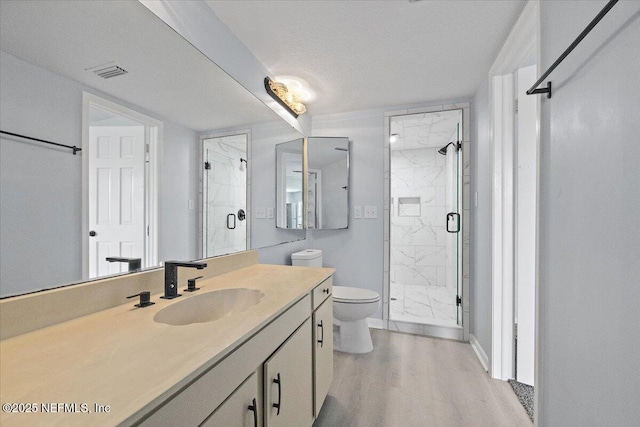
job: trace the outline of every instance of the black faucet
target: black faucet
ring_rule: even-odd
[[[124,262],[128,263],[128,271],[130,272],[139,270],[141,267],[141,259],[139,258],[114,257],[108,257],[107,256],[106,261],[111,262]]]
[[[178,267],[184,267],[195,268],[200,270],[206,268],[207,263],[203,262],[175,261],[167,261],[164,266],[165,270],[164,296],[160,297],[166,299],[171,299],[181,296],[178,293],[178,275],[177,273]]]

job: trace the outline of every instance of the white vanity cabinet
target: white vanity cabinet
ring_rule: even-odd
[[[267,360],[264,365],[265,427],[277,427],[310,426],[313,422],[312,365],[311,330],[311,320],[307,319],[293,335]]]
[[[312,317],[313,325],[313,344],[314,378],[314,418],[317,417],[331,385],[333,377],[333,304],[332,297],[328,297],[314,312]]]
[[[184,388],[171,399],[153,408],[134,425],[158,427],[166,426],[245,427],[310,427],[319,412],[332,382],[333,370],[333,338],[332,281],[328,278],[287,309],[276,318],[210,368],[203,368],[200,376]]]
[[[262,411],[260,407],[259,395],[258,378],[257,374],[253,373],[245,382],[238,387],[226,401],[219,406],[207,420],[203,423],[201,427],[259,427],[262,415]]]

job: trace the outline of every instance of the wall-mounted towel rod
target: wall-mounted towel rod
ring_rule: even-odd
[[[40,139],[27,136],[10,132],[8,132],[0,130],[0,133],[10,135],[16,137],[30,140],[44,143],[71,149],[72,151],[73,149],[73,153],[75,156],[77,152],[83,150],[80,148],[75,146],[71,146],[58,143]]]
[[[551,81],[547,82],[546,88],[537,88],[551,73],[571,52],[584,38],[600,21],[619,0],[610,0],[600,12],[561,55],[533,85],[526,93],[528,95],[540,94],[547,93],[547,98],[551,98],[552,94],[552,85]]]

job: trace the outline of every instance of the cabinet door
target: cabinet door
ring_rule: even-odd
[[[233,392],[229,398],[222,403],[202,425],[202,427],[257,427],[261,424],[258,409],[258,382],[256,373],[252,373],[250,377]]]
[[[265,426],[270,427],[302,427],[311,426],[313,421],[312,372],[311,319],[307,319],[264,364],[265,410]]]
[[[328,297],[323,303],[313,314],[314,374],[314,416],[317,417],[331,385],[333,377],[333,310],[332,297]]]

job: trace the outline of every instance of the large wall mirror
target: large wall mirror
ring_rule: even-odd
[[[116,2],[65,1],[35,2],[4,0],[0,4],[0,127],[2,131],[83,148],[77,155],[66,149],[2,133],[0,148],[0,298],[128,271],[127,263],[106,261],[107,257],[141,258],[141,268],[153,267],[168,259],[194,259],[249,248],[258,248],[306,238],[304,230],[277,230],[274,217],[256,218],[256,211],[274,211],[276,198],[274,149],[277,144],[302,137],[299,133],[147,9],[136,1]],[[244,155],[233,152],[228,161],[220,157],[208,177],[204,172],[215,145],[229,150],[243,145]],[[220,244],[215,241],[219,228],[231,226],[220,206],[236,214],[236,229],[245,236],[226,236]],[[244,180],[245,193],[232,195],[230,183]],[[242,208],[246,215],[241,227],[237,215]],[[234,140],[240,134],[243,142]]]

